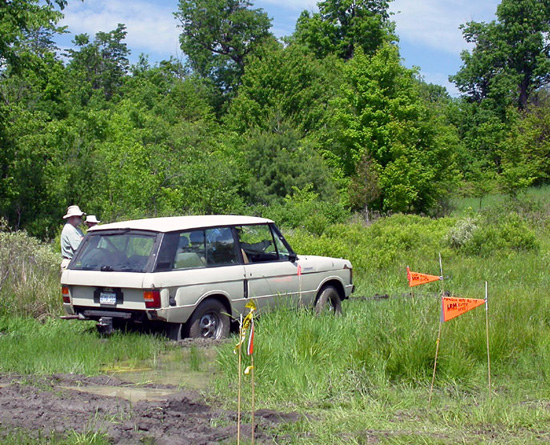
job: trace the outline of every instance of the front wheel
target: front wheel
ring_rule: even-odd
[[[210,299],[201,303],[194,312],[188,322],[188,336],[191,338],[203,338],[218,339],[228,337],[230,329],[230,320],[225,307],[220,301]]]
[[[331,286],[326,286],[322,291],[317,300],[315,304],[315,313],[320,314],[326,312],[330,312],[336,315],[340,315],[342,313],[341,300],[340,295],[338,291],[335,287]]]

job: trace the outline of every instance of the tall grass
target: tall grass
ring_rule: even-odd
[[[94,323],[80,322],[72,322],[51,318],[41,321],[26,317],[0,317],[0,373],[10,373],[48,375],[55,373],[67,373],[96,375],[123,362],[127,367],[148,359],[154,360],[167,346],[164,338],[148,335],[141,335],[134,333],[117,333],[110,337],[108,341],[97,334]]]
[[[527,443],[550,439],[547,426],[550,419],[550,299],[546,298],[550,287],[550,239],[548,202],[543,194],[530,201],[496,203],[480,212],[470,211],[437,220],[417,216],[397,215],[368,224],[332,224],[316,235],[299,228],[286,233],[296,252],[345,257],[352,260],[357,291],[344,305],[342,317],[316,316],[306,310],[283,309],[261,315],[256,324],[255,355],[256,407],[287,411],[296,410],[310,415],[301,421],[281,427],[280,434],[291,442],[312,443],[447,443],[464,442]],[[1,244],[0,249],[27,267],[10,267],[10,261],[3,261],[2,306],[0,322],[0,372],[43,373],[66,372],[99,373],[106,364],[147,358],[159,353],[165,344],[161,338],[120,334],[105,342],[85,323],[66,323],[47,317],[58,309],[58,260],[45,267],[28,252],[41,248],[23,234],[10,234],[11,247]],[[432,405],[428,405],[439,327],[441,291],[463,298],[484,298],[485,281],[489,289],[488,310],[492,387],[488,388],[488,364],[484,305],[442,325]],[[213,394],[234,409],[237,398],[237,361],[231,343],[218,347],[219,368]],[[439,276],[441,255],[445,280],[411,289],[407,287],[406,268]],[[38,314],[41,307],[44,323],[20,316]],[[51,304],[42,304],[42,293],[56,296]],[[250,404],[250,391],[243,391],[243,404]]]
[[[8,231],[4,221],[0,219],[0,316],[4,315],[27,316],[38,318],[59,315],[62,310],[59,281],[60,277],[60,255],[49,246],[29,236],[24,232],[14,232]]]
[[[543,205],[533,205],[524,212],[511,212],[507,205],[496,205],[480,214],[436,220],[400,215],[381,220],[372,225],[336,226],[318,238],[296,230],[290,235],[297,250],[352,258],[358,292],[343,305],[343,317],[316,317],[306,311],[283,311],[263,314],[256,323],[255,356],[256,405],[300,411],[323,420],[297,423],[288,434],[301,443],[365,443],[372,440],[390,443],[475,443],[489,441],[500,443],[528,443],[550,439],[545,430],[550,417],[547,401],[550,396],[550,301],[547,297],[550,281],[550,239]],[[440,293],[444,290],[458,297],[484,299],[485,281],[488,285],[488,311],[482,306],[442,325],[432,405],[428,404],[440,323]],[[237,379],[237,365],[231,345],[220,350],[219,360],[222,373],[215,387],[220,394],[227,394],[234,407]],[[439,275],[439,253],[442,257],[445,280],[412,289],[407,286],[405,269]],[[486,335],[486,313],[488,317],[492,386],[488,389],[488,357]],[[476,217],[476,225],[461,233],[464,218]],[[250,402],[250,390],[244,392],[245,404]]]

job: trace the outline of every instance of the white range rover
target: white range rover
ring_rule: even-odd
[[[281,303],[313,306],[316,311],[329,310],[340,312],[342,300],[348,298],[353,291],[352,266],[349,260],[316,256],[296,255],[272,220],[248,216],[219,215],[215,216],[188,216],[145,219],[113,223],[93,227],[88,231],[70,264],[61,277],[63,304],[67,319],[97,320],[99,332],[110,333],[114,328],[136,324],[164,328],[171,339],[178,340],[184,337],[222,338],[229,334],[231,320],[238,319],[248,301],[253,298],[260,312]]]

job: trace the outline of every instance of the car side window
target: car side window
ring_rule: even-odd
[[[279,258],[283,260],[289,260],[290,256],[290,252],[289,250],[283,241],[281,237],[283,236],[278,234],[276,230],[275,230],[273,234],[273,239],[274,237],[276,247],[279,255]]]
[[[206,229],[206,254],[207,264],[210,266],[218,266],[236,264],[239,262],[232,230],[227,227],[222,228]]]
[[[262,262],[277,261],[279,258],[269,226],[261,224],[263,225],[240,226],[237,230],[239,237],[240,246],[245,260],[251,263]]]
[[[206,266],[205,239],[205,235],[204,230],[196,230],[194,231],[188,231],[179,233],[178,242],[172,269],[196,268]]]

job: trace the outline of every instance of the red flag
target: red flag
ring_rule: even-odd
[[[440,276],[437,276],[426,274],[414,272],[409,271],[411,270],[407,266],[407,278],[409,283],[409,287],[411,287],[432,282],[444,279]]]
[[[300,276],[301,276],[302,272],[302,269],[300,263],[297,267],[297,275]]]
[[[254,330],[254,320],[252,317],[251,321],[250,330],[249,340],[248,342],[247,353],[248,355],[252,355],[253,354],[253,350]]]
[[[470,299],[464,298],[442,297],[442,305],[441,320],[444,322],[459,316],[485,303],[485,299]]]

